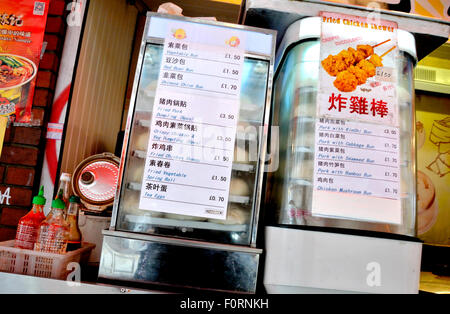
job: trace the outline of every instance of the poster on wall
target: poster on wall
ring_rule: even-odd
[[[440,111],[437,107],[434,101],[433,106],[437,111],[429,111],[431,106],[425,107],[418,105],[416,112],[417,163],[417,210],[418,216],[417,220],[418,224],[417,229],[418,236],[426,243],[444,245],[450,245],[450,135],[450,111],[447,106],[441,106]]]
[[[321,12],[322,22],[320,53],[319,91],[317,97],[317,116],[315,142],[314,187],[312,206],[312,215],[397,224],[402,224],[400,190],[399,126],[397,96],[396,58],[398,54],[397,33],[397,24],[389,21],[369,21],[363,17],[325,12]]]
[[[10,122],[31,123],[31,111],[36,80],[43,41],[48,10],[49,0],[32,1],[34,0],[0,0],[0,116],[8,117]]]

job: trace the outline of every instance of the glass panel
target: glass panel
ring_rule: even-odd
[[[159,212],[139,209],[139,197],[150,130],[149,129],[163,46],[154,44],[148,44],[145,50],[144,59],[138,87],[133,121],[131,129],[127,156],[123,175],[116,228],[120,230],[144,233],[175,236],[210,241],[245,245],[249,244],[252,229],[253,207],[255,186],[259,156],[259,128],[262,124],[265,106],[269,64],[268,62],[249,58],[245,59],[242,81],[240,115],[238,123],[235,148],[235,155],[231,179],[227,220],[206,219],[198,217],[163,213]]]
[[[313,171],[314,167],[314,147],[316,112],[317,81],[319,70],[319,41],[312,40],[299,43],[287,52],[280,69],[274,80],[272,112],[272,125],[280,127],[280,166],[277,172],[269,175],[270,189],[266,191],[266,206],[271,223],[278,224],[303,225],[345,228],[393,233],[405,235],[415,236],[415,194],[414,153],[412,144],[414,139],[412,132],[414,90],[412,86],[412,78],[413,60],[405,54],[401,53],[398,64],[398,98],[401,139],[400,160],[401,169],[402,225],[396,225],[312,216]]]

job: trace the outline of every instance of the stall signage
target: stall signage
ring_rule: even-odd
[[[180,21],[174,21],[168,24],[151,122],[151,128],[143,180],[140,197],[140,209],[208,218],[226,219],[230,181],[234,151],[234,146],[240,103],[241,76],[244,62],[245,32],[211,25]]]
[[[41,52],[47,16],[49,1],[47,0],[36,1],[28,0],[19,0],[15,1],[5,0],[0,0],[0,115],[9,117],[11,121],[22,123],[31,123],[31,112],[36,78]]]
[[[312,209],[313,215],[400,224],[401,220],[399,141],[396,59],[398,53],[397,42],[397,24],[387,21],[369,21],[365,18],[340,14],[321,12],[322,26],[320,54],[319,90],[317,100],[318,120],[316,124],[315,139],[314,187]]]

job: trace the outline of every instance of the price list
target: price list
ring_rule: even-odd
[[[158,83],[153,110],[146,162],[141,191],[140,208],[170,213],[208,218],[226,219],[230,181],[240,100],[241,73],[243,68],[244,52],[241,48],[243,38],[237,37],[228,30],[214,31],[214,43],[206,42],[209,30],[207,25],[198,25],[178,23],[171,26],[165,41]]]
[[[314,186],[316,195],[313,199],[313,213],[364,220],[398,222],[398,215],[392,214],[400,212],[394,210],[400,208],[400,175],[399,152],[399,131],[397,127],[322,117],[316,124],[316,140],[314,174]],[[339,201],[334,204],[332,200],[342,198],[344,192],[350,199],[364,201],[367,203],[360,203],[352,208],[343,209],[345,202]],[[391,211],[387,219],[379,208],[373,208],[382,204]],[[325,200],[319,200],[319,195],[325,195]]]

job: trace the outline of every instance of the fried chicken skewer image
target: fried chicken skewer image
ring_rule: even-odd
[[[340,72],[348,69],[350,66],[358,64],[360,61],[372,56],[374,53],[374,48],[379,46],[391,40],[389,39],[385,41],[373,46],[367,45],[357,45],[356,50],[350,46],[347,50],[343,50],[338,54],[334,56],[330,55],[321,62],[323,67],[328,74],[332,76],[336,76]]]
[[[350,65],[347,69],[342,71],[338,73],[334,82],[333,83],[336,88],[340,91],[345,92],[351,92],[355,90],[358,85],[365,84],[367,78],[375,76],[376,72],[376,67],[383,66],[382,62],[382,58],[394,49],[397,46],[394,46],[380,56],[376,54],[372,54],[369,60],[363,59],[359,61],[356,65]]]

